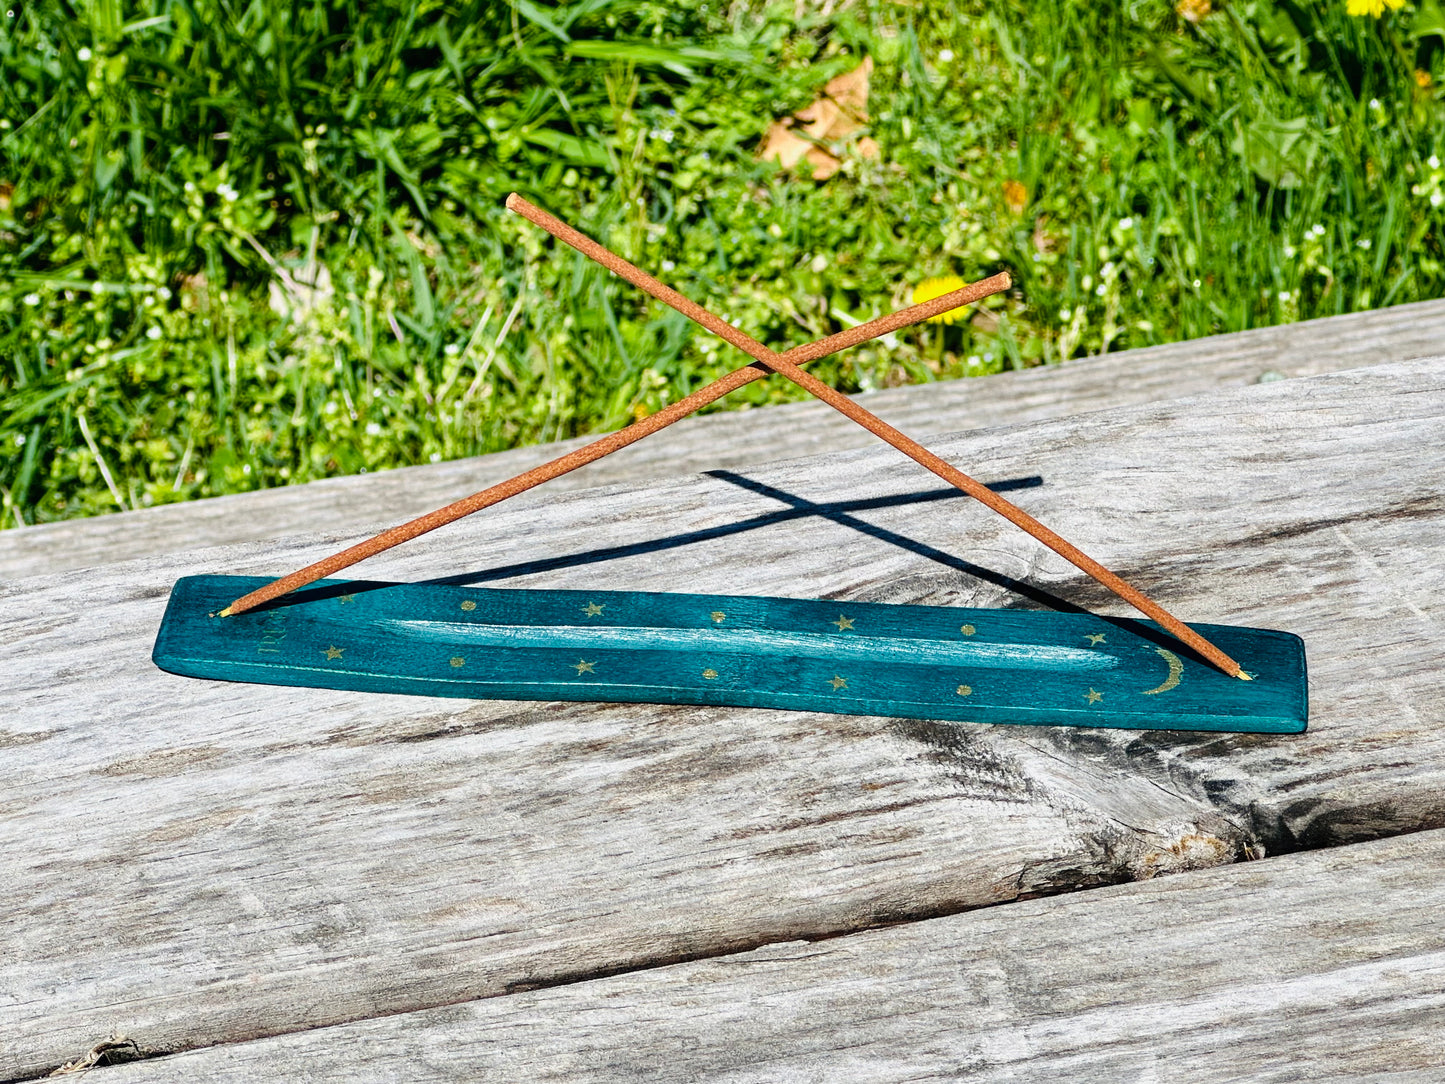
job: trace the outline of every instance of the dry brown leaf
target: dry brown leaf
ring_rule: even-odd
[[[871,57],[865,57],[862,63],[850,72],[837,76],[826,85],[824,91],[826,97],[832,100],[851,121],[846,130],[826,133],[831,138],[842,138],[867,122],[868,118],[867,108],[869,91],[873,63]]]
[[[758,155],[759,160],[777,159],[784,169],[793,169],[805,157],[812,166],[814,180],[821,181],[831,177],[841,167],[841,160],[823,144],[844,140],[868,122],[867,104],[872,65],[871,57],[866,57],[858,67],[831,80],[825,87],[823,96],[795,115],[775,122],[768,131]],[[879,144],[866,136],[858,142],[856,150],[865,157],[876,157]],[[801,136],[795,126],[802,123]]]

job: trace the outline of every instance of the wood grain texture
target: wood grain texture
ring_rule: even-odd
[[[965,380],[867,393],[859,400],[903,431],[923,436],[1043,420],[1253,384],[1265,373],[1298,377],[1440,353],[1445,337],[1445,301],[1430,302],[1207,338],[975,380]],[[586,444],[588,437],[462,460],[17,530],[0,531],[0,580],[63,571],[113,561],[304,533],[324,534],[339,541],[365,536],[503,480]],[[514,498],[536,508],[557,493],[606,485],[633,484],[714,469],[742,469],[767,461],[871,446],[871,437],[822,403],[806,403],[693,418],[588,467],[548,483],[542,491]]]
[[[275,573],[325,553],[332,541],[300,538],[169,555],[6,585],[0,603],[6,679],[0,700],[0,1080],[53,1067],[118,1028],[151,1050],[190,1048],[462,1001],[528,987],[1230,861],[1249,847],[1316,847],[1445,825],[1445,670],[1437,617],[1445,592],[1445,461],[1420,451],[1445,446],[1445,362],[1424,360],[951,438],[939,450],[991,482],[1041,476],[1019,499],[1194,620],[1283,628],[1305,636],[1312,674],[1311,732],[1290,738],[1008,728],[758,710],[466,702],[213,684],[159,673],[147,659],[171,583],[183,573]],[[880,448],[640,487],[571,494],[430,537],[367,570],[378,578],[436,577],[481,585],[710,591],[953,605],[1118,605],[1015,529]]]
[[[131,1064],[106,1076],[124,1084],[182,1079],[346,1081],[392,1079],[420,1082],[478,1079],[557,1081],[741,1082],[1068,1081],[1078,1084],[1184,1081],[1194,1084],[1372,1081],[1435,1084],[1445,1075],[1445,892],[1445,832],[1438,831],[988,909],[820,942],[771,945],[751,952]]]

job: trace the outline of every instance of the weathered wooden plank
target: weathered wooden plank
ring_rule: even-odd
[[[735,955],[134,1063],[112,1074],[123,1084],[173,1080],[450,1081],[459,1079],[669,1081],[1068,1081],[1085,1084],[1188,1079],[1193,1084],[1255,1081],[1436,1083],[1445,1075],[1445,900],[1445,832],[1436,831],[977,911],[814,943],[793,941]]]
[[[1298,377],[1435,354],[1445,340],[1445,301],[1433,301],[1144,349],[994,377],[878,391],[862,397],[869,408],[912,435],[928,436],[1158,401],[1255,383],[1264,375]],[[386,472],[0,533],[0,579],[52,573],[113,561],[307,532],[333,535],[369,533],[425,512],[570,451],[587,441],[572,440],[453,462]],[[560,491],[648,481],[714,469],[741,469],[774,460],[870,446],[872,437],[821,403],[806,402],[755,412],[727,413],[692,419],[517,500],[535,505]]]
[[[146,658],[172,580],[185,572],[280,572],[323,554],[331,543],[302,539],[173,555],[7,585],[0,609],[0,641],[11,646],[0,707],[0,923],[0,1079],[57,1065],[118,1027],[152,1048],[183,1048],[359,1019],[601,973],[1226,861],[1257,843],[1318,845],[1444,824],[1445,752],[1439,738],[1445,679],[1434,616],[1445,595],[1445,462],[1419,452],[1445,444],[1445,366],[1438,359],[1254,387],[1194,400],[960,436],[941,448],[989,482],[1039,475],[1043,485],[1015,494],[1030,510],[1189,619],[1288,628],[1309,644],[1314,707],[1310,733],[1296,738],[1021,730],[781,712],[459,702],[209,684],[159,673]],[[415,579],[419,570],[477,584],[711,591],[968,605],[1080,604],[1122,612],[1030,539],[968,501],[939,498],[930,478],[883,448],[626,490],[574,494],[429,537],[375,562],[371,575]]]

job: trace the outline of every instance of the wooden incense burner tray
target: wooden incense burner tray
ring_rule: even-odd
[[[1287,632],[1207,625],[1198,630],[1249,665],[1252,682],[1227,677],[1149,622],[1088,614],[629,591],[493,590],[442,585],[323,581],[262,609],[222,619],[215,614],[231,600],[270,581],[255,577],[192,576],[177,582],[159,632],[152,659],[170,673],[264,684],[489,699],[723,705],[995,723],[1298,734],[1307,724],[1307,689],[1303,641]]]

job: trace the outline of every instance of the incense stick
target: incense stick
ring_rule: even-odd
[[[523,492],[601,458],[653,434],[748,383],[772,375],[771,368],[754,363],[734,371],[707,386],[620,431],[611,433],[588,445],[437,510],[397,526],[277,580],[232,602],[217,615],[224,617],[246,612],[402,543]],[[792,364],[805,364],[1005,290],[1012,284],[1009,274],[1001,273],[927,302],[890,313],[834,335],[791,349],[784,355]]]
[[[1234,659],[1165,610],[1162,606],[1015,505],[950,464],[841,393],[799,368],[789,357],[779,355],[739,329],[717,317],[586,236],[514,193],[507,198],[507,207],[722,338],[864,427],[927,469],[1009,520],[1150,618],[1229,675],[1251,680]]]

